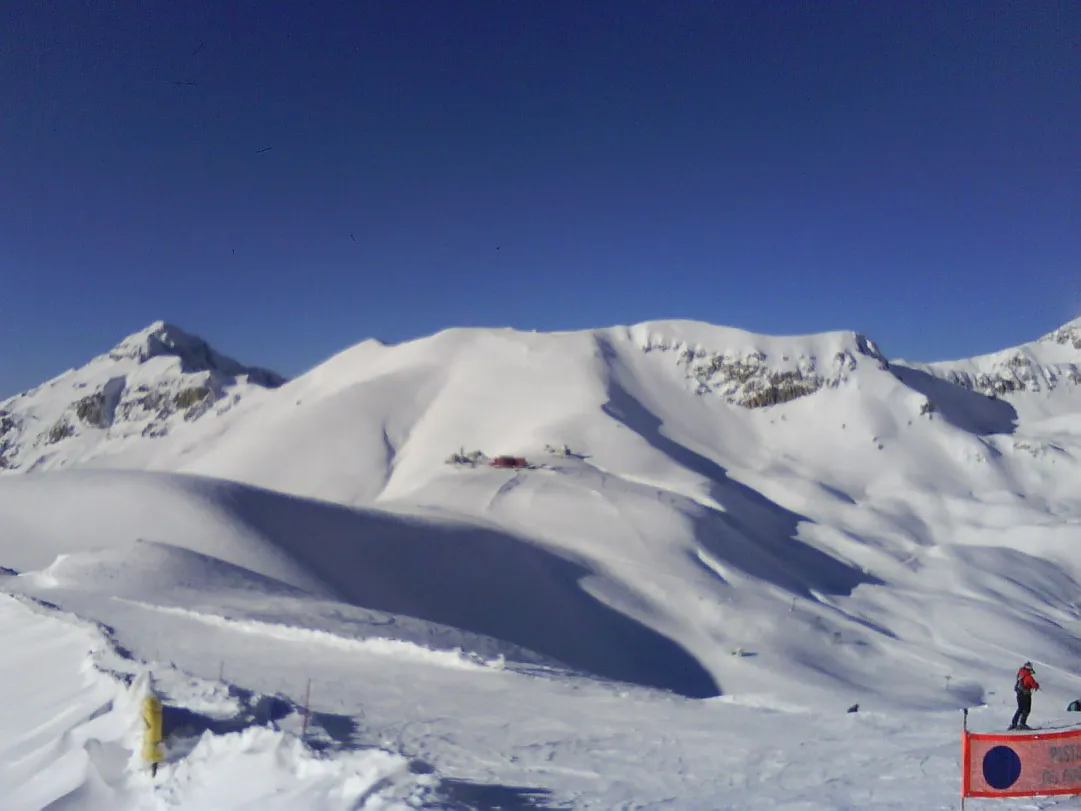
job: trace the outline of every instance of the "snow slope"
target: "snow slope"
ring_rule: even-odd
[[[982,667],[986,650],[962,652],[942,641],[933,614],[963,611],[969,636],[1007,621],[1032,630],[1033,645],[1070,658],[1077,650],[1054,627],[1075,617],[1078,433],[1069,424],[1076,388],[1061,371],[1055,392],[1016,391],[997,399],[950,381],[947,366],[930,372],[888,362],[873,343],[853,332],[776,338],[689,322],[658,322],[634,327],[549,335],[490,330],[453,330],[393,348],[369,342],[346,351],[236,415],[218,436],[185,455],[177,469],[247,482],[290,493],[411,513],[443,514],[494,527],[579,559],[603,577],[582,584],[589,592],[692,653],[726,693],[761,688],[871,694],[926,705],[947,673]],[[444,463],[458,449],[526,456],[538,469],[516,471]],[[1040,574],[1024,577],[1026,589],[1055,571],[1054,584],[1040,585],[1041,603],[1002,604],[1002,594],[1014,594],[1017,568]],[[1022,349],[1049,367],[1079,350],[1050,338]],[[736,648],[773,650],[771,665],[731,657]],[[903,684],[882,685],[881,673],[900,668]],[[548,453],[544,447],[564,445],[572,454]],[[1001,546],[1016,557],[1005,565]]]
[[[572,807],[783,808],[951,808],[956,795],[957,709],[980,706],[974,721],[996,729],[1008,715],[1013,672],[1024,659],[1035,661],[1044,684],[1037,711],[1055,716],[1078,694],[1079,619],[1077,382],[1081,329],[1074,323],[1035,343],[984,358],[925,366],[890,360],[857,333],[772,337],[691,322],[657,322],[578,333],[527,334],[506,330],[453,330],[395,347],[366,341],[274,390],[253,390],[227,411],[171,424],[167,435],[116,437],[87,451],[71,441],[29,474],[0,477],[0,565],[21,571],[5,588],[105,623],[133,655],[215,681],[224,672],[246,689],[299,701],[310,677],[325,711],[355,726],[344,748],[377,745],[429,762],[447,802],[494,808],[499,791],[534,789]],[[527,458],[527,469],[493,469],[485,461],[501,453]],[[51,471],[50,467],[151,469]]]
[[[855,713],[762,691],[702,701],[538,668],[502,667],[435,656],[419,647],[352,644],[339,627],[320,635],[298,633],[288,603],[267,602],[279,621],[250,622],[235,614],[246,593],[276,590],[258,576],[229,594],[238,572],[199,558],[146,544],[124,553],[76,553],[43,571],[9,578],[6,589],[107,621],[110,638],[78,624],[63,632],[64,614],[0,600],[0,626],[26,656],[6,661],[5,684],[33,699],[0,725],[9,744],[0,762],[23,770],[4,808],[43,808],[50,797],[67,798],[56,807],[119,811],[148,808],[477,809],[536,808],[864,809],[954,808],[957,789],[958,713],[947,709],[895,712],[872,700]],[[168,763],[151,782],[136,758],[132,711],[139,684],[123,690],[116,675],[150,673],[167,706]],[[1061,710],[1077,688],[1077,679],[1036,664],[1044,689],[1035,702],[1038,719],[1058,728],[1071,720]],[[1002,688],[971,716],[973,729],[1000,729],[1009,713],[1009,673],[1003,673]],[[48,730],[72,754],[61,760],[46,746],[33,780],[25,777],[30,732]],[[980,702],[972,687],[957,680],[940,691],[957,705]],[[311,721],[301,746],[297,703],[311,706]],[[996,803],[1006,810],[1055,807],[1055,801]],[[176,572],[199,573],[207,589],[190,587]],[[81,721],[112,700],[114,705],[88,725]],[[98,670],[86,668],[88,647]],[[202,599],[199,611],[179,606]],[[997,639],[1018,641],[1008,628]]]
[[[582,564],[506,534],[446,520],[406,518],[297,499],[216,480],[105,471],[75,471],[4,479],[0,484],[0,559],[27,578],[47,584],[85,581],[117,598],[160,601],[212,614],[227,606],[233,618],[290,620],[294,627],[327,630],[320,618],[334,617],[333,629],[348,636],[402,639],[444,649],[462,648],[483,658],[506,657],[520,662],[569,666],[592,673],[703,695],[716,693],[715,684],[699,663],[667,638],[639,624],[578,588],[579,579],[597,576]],[[61,511],[47,508],[54,501],[65,506]],[[156,542],[132,544],[139,537]]]

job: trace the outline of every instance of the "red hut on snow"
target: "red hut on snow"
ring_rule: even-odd
[[[527,459],[505,455],[495,457],[491,461],[490,466],[500,468],[524,468],[528,466]]]

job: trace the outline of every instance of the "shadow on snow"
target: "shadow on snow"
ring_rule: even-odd
[[[547,656],[580,671],[610,679],[667,690],[692,698],[715,697],[720,691],[711,674],[677,643],[597,600],[581,588],[580,582],[596,573],[585,563],[554,553],[514,535],[457,522],[426,520],[300,499],[240,485],[225,485],[235,515],[297,560],[349,602],[365,608],[406,615],[501,639]]]
[[[704,551],[724,564],[804,598],[813,598],[812,590],[831,595],[849,595],[860,584],[882,584],[881,580],[796,538],[799,524],[811,520],[779,505],[748,486],[732,480],[721,465],[666,436],[662,420],[650,411],[615,381],[609,381],[609,401],[603,407],[605,412],[641,436],[652,446],[678,463],[708,480],[710,498],[725,507],[725,512],[701,506],[694,516],[695,537]]]
[[[942,418],[957,428],[978,436],[997,434],[1012,434],[1016,430],[1018,417],[1016,410],[1010,403],[967,389],[948,380],[936,377],[924,371],[901,365],[892,365],[891,370],[896,378],[903,384],[928,398]]]

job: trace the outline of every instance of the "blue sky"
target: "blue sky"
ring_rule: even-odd
[[[29,3],[0,5],[0,396],[34,385],[109,348],[124,336],[161,317],[202,335],[228,354],[293,375],[366,336],[396,342],[459,324],[571,329],[678,316],[773,333],[852,329],[868,333],[889,355],[927,361],[974,354],[1030,340],[1081,313],[1081,3],[1062,2],[645,2],[382,0],[360,3]]]

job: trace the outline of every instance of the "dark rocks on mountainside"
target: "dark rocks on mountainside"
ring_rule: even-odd
[[[1000,376],[993,376],[988,374],[970,375],[965,373],[951,372],[947,378],[953,383],[963,388],[992,396],[999,396],[1013,392],[1020,388],[1018,381]]]
[[[62,419],[55,423],[47,433],[46,438],[46,444],[55,444],[74,434],[74,427],[69,424],[66,420]]]
[[[9,433],[14,431],[17,426],[15,418],[6,411],[0,410],[0,437],[3,437]]]
[[[974,373],[954,370],[939,371],[931,367],[935,375],[968,390],[996,397],[1018,392],[1030,392],[1053,391],[1064,382],[1074,385],[1081,385],[1081,371],[1076,364],[1071,363],[1044,367],[1022,355],[1010,356],[1002,365],[999,371]]]
[[[169,433],[167,424],[160,422],[151,422],[144,427],[141,432],[141,436],[145,438],[157,438],[165,436]]]
[[[140,390],[148,392],[147,393],[124,405],[129,412],[132,408],[137,407],[146,411],[153,411],[162,409],[166,402],[166,398],[163,393],[155,391],[148,391],[144,385]]]
[[[118,408],[119,417],[126,421],[137,421],[149,415],[153,420],[160,421],[166,420],[179,411],[185,411],[184,418],[189,421],[198,418],[220,397],[209,385],[201,384],[184,388],[170,395],[166,392],[148,390],[146,386],[141,386],[133,393],[142,395],[121,403]],[[163,425],[148,425],[143,432],[143,436],[161,436],[168,432]]]
[[[203,385],[185,388],[173,396],[173,405],[179,410],[187,409],[199,404],[211,397],[212,393],[208,386]]]
[[[796,372],[782,372],[780,373],[770,373],[767,377],[765,383],[751,389],[750,393],[746,395],[740,404],[747,408],[759,408],[788,402],[813,393],[824,386],[822,379],[815,376],[805,378]]]
[[[14,435],[18,427],[18,423],[15,417],[5,411],[0,410],[0,469],[10,469],[12,465],[11,456],[15,449],[15,442]]]
[[[801,358],[801,369],[780,371],[769,369],[765,353],[757,352],[742,358],[728,358],[722,355],[715,355],[695,364],[701,357],[688,351],[681,354],[681,360],[688,365],[688,375],[698,383],[697,393],[702,394],[720,389],[727,402],[751,409],[777,405],[809,395],[832,383],[816,373],[815,358]]]
[[[1081,328],[1075,325],[1066,325],[1040,339],[1041,342],[1054,343],[1062,345],[1070,344],[1074,349],[1081,350]]]
[[[106,401],[104,392],[98,392],[78,400],[75,404],[76,416],[86,424],[98,428],[107,428],[110,422],[106,409]]]
[[[692,369],[692,373],[700,382],[718,376],[744,385],[762,373],[762,364],[766,361],[766,356],[759,352],[748,356],[744,359],[727,359],[723,356],[713,356],[707,363],[701,364]]]
[[[641,348],[643,352],[664,351],[678,352],[678,362],[686,368],[687,377],[696,383],[696,394],[715,393],[731,404],[750,409],[773,406],[808,396],[824,388],[835,388],[847,379],[847,375],[858,367],[857,355],[870,359],[882,370],[890,370],[889,363],[874,343],[862,335],[854,333],[855,351],[841,351],[834,354],[831,369],[819,370],[816,356],[799,355],[795,359],[783,354],[778,362],[793,365],[797,368],[781,368],[760,350],[734,356],[732,352],[711,352],[701,348],[692,348],[684,344],[672,344],[662,339],[651,339]]]
[[[117,406],[125,390],[126,382],[125,377],[118,376],[112,378],[94,393],[76,401],[73,406],[77,418],[91,427],[102,429],[106,429],[112,424]]]

